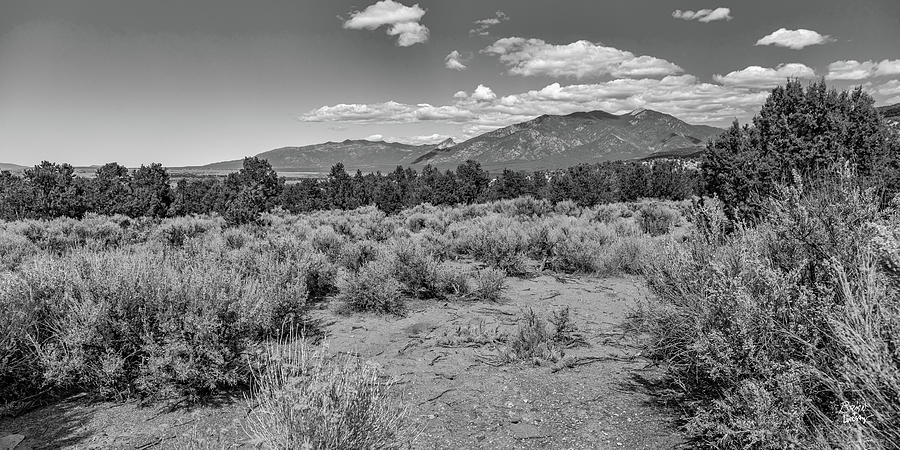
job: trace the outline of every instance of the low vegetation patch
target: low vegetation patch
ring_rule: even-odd
[[[393,382],[381,378],[377,367],[352,358],[329,359],[322,349],[312,350],[301,339],[271,343],[266,346],[261,368],[254,373],[253,386],[248,402],[249,413],[247,431],[255,443],[273,449],[386,449],[403,447],[399,435],[406,423],[406,409],[391,396]]]
[[[597,221],[598,210],[568,202],[555,205],[545,200],[523,199],[452,207],[424,205],[389,216],[373,207],[299,215],[277,210],[245,223],[231,224],[219,216],[131,219],[124,216],[91,216],[79,221],[67,218],[0,223],[0,397],[11,412],[52,392],[86,391],[108,399],[139,398],[147,400],[178,397],[198,399],[224,390],[246,386],[250,380],[249,367],[268,337],[289,330],[315,331],[306,314],[311,304],[333,301],[345,311],[403,314],[408,300],[501,302],[508,276],[526,276],[539,270],[602,274],[635,272],[640,255],[653,239],[640,231],[632,216],[624,213],[606,221]],[[515,359],[554,358],[555,340],[529,354],[530,339],[545,340],[539,329],[521,333],[522,345],[514,348]],[[636,207],[630,204],[616,207],[628,212]]]
[[[560,361],[564,358],[566,349],[586,344],[571,319],[568,307],[551,312],[549,319],[540,318],[532,309],[524,312],[515,331],[508,338],[505,345],[499,349],[499,359],[504,362],[528,362],[534,365],[544,365]]]

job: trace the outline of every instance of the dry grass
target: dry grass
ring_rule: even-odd
[[[267,345],[260,370],[255,372],[253,388],[248,403],[250,410],[246,430],[256,444],[273,449],[385,449],[401,447],[400,432],[405,425],[406,411],[391,395],[393,382],[382,380],[376,367],[348,357],[329,361],[323,349],[313,350],[301,339],[291,339]]]

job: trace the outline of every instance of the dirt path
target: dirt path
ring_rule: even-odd
[[[327,309],[315,313],[328,323],[326,344],[330,352],[350,352],[381,365],[385,372],[399,380],[396,390],[408,406],[412,427],[407,438],[414,448],[671,448],[682,442],[665,412],[651,405],[651,400],[632,379],[641,374],[648,362],[640,357],[633,338],[619,327],[635,300],[646,295],[635,281],[619,278],[556,277],[547,275],[528,279],[511,278],[502,303],[413,301],[404,318],[370,315],[339,316]],[[247,410],[240,398],[221,398],[221,403],[189,408],[140,407],[133,403],[91,403],[76,397],[0,423],[0,438],[13,433],[26,437],[16,449],[68,446],[83,448],[173,448],[187,437],[211,448],[249,446],[240,424]],[[467,331],[513,331],[523,310],[532,309],[542,318],[562,307],[569,307],[574,323],[590,346],[567,350],[568,355],[599,361],[554,371],[552,366],[535,366],[526,363],[498,366],[487,363],[495,353],[491,345],[458,347]]]

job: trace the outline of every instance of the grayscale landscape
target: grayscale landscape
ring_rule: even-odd
[[[900,4],[889,0],[701,3],[552,1],[240,0],[2,0],[0,18],[0,450],[73,448],[98,449],[900,449],[900,46]]]

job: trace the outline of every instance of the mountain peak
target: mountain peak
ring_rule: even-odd
[[[650,116],[654,116],[659,117],[664,116],[668,116],[667,114],[657,111],[643,108],[639,108],[632,111],[627,115],[638,118]]]
[[[570,118],[589,119],[597,120],[612,119],[616,119],[619,117],[615,115],[602,110],[593,110],[595,111],[578,112],[570,113],[564,117]]]
[[[436,149],[446,149],[454,146],[457,145],[453,139],[452,137],[446,139],[438,144],[435,148]]]
[[[601,110],[577,112],[566,115],[543,115],[528,121],[498,129],[473,138],[444,150],[433,150],[418,158],[415,163],[429,163],[436,166],[451,167],[468,159],[478,161],[485,167],[536,167],[559,168],[581,163],[614,160],[638,159],[655,152],[701,146],[705,140],[721,131],[712,127],[688,124],[673,116],[647,109],[639,109],[625,114],[612,114]]]

